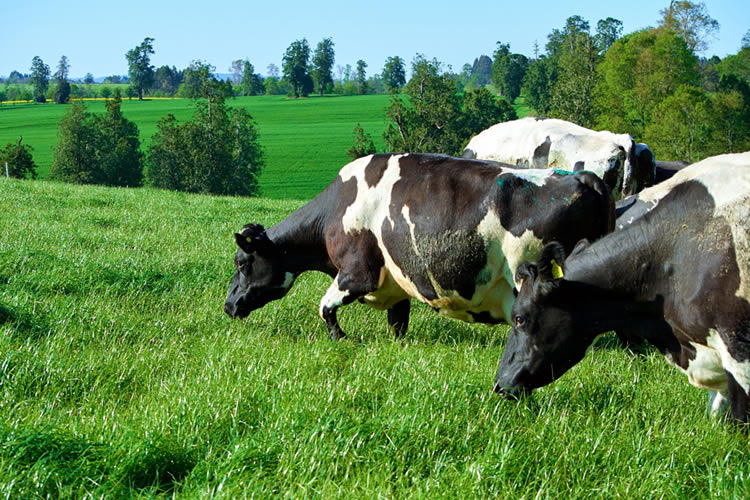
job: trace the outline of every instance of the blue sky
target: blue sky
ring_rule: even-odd
[[[101,1],[73,1],[8,0],[0,11],[0,76],[6,76],[13,70],[29,73],[32,58],[38,55],[54,70],[62,54],[69,58],[71,77],[81,77],[89,72],[98,77],[127,73],[125,53],[148,36],[155,39],[152,64],[185,67],[198,58],[214,65],[218,72],[228,72],[232,60],[247,58],[262,75],[271,62],[280,67],[283,54],[293,40],[306,38],[313,49],[322,38],[333,37],[336,54],[335,66],[355,65],[358,59],[366,60],[368,75],[380,72],[387,57],[398,55],[410,64],[417,52],[451,65],[456,72],[482,54],[492,55],[497,42],[510,43],[512,51],[532,56],[534,41],[543,50],[547,35],[553,28],[562,28],[568,16],[579,15],[589,22],[594,32],[598,20],[610,17],[622,20],[625,34],[656,24],[660,10],[668,5],[669,0],[634,0],[611,2],[603,0],[555,1],[550,0],[474,2],[446,1],[416,2],[385,0],[370,2],[330,0],[326,1],[229,1],[183,0],[179,2],[131,0],[125,2]],[[720,32],[705,55],[725,57],[739,50],[742,37],[750,28],[750,0],[705,0],[709,14],[720,23]]]

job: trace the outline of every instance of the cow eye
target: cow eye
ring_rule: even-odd
[[[524,316],[518,315],[517,315],[513,317],[513,322],[515,326],[522,326],[525,322],[526,321]]]

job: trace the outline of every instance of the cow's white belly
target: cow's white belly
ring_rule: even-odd
[[[727,383],[726,372],[731,373],[735,380],[746,392],[750,391],[750,361],[739,361],[730,354],[718,331],[711,329],[705,345],[690,342],[691,346],[695,349],[696,355],[694,359],[689,362],[687,369],[680,368],[687,376],[690,383],[696,386],[713,391],[727,392]]]

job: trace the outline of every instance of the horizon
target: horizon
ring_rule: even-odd
[[[400,56],[409,68],[416,54],[436,59],[456,73],[482,55],[493,56],[497,42],[509,43],[512,52],[533,56],[535,42],[543,54],[548,34],[554,29],[562,29],[567,18],[578,14],[588,22],[594,35],[598,20],[612,17],[623,22],[623,36],[655,25],[668,2],[636,0],[627,4],[608,5],[592,0],[584,0],[572,6],[546,0],[536,3],[531,22],[525,5],[506,1],[494,2],[463,13],[447,2],[435,2],[427,12],[423,7],[385,0],[374,10],[366,6],[334,0],[323,12],[310,4],[293,1],[285,8],[264,4],[236,6],[230,15],[204,13],[198,0],[185,0],[178,10],[172,6],[135,0],[127,10],[86,0],[67,4],[38,0],[11,4],[4,9],[8,19],[21,19],[0,31],[0,46],[11,47],[0,59],[0,76],[7,78],[13,70],[29,75],[32,57],[39,56],[54,71],[62,55],[68,56],[71,79],[83,79],[88,72],[96,78],[128,75],[125,52],[140,44],[145,37],[154,38],[151,65],[185,68],[196,59],[214,65],[218,74],[230,74],[231,60],[248,59],[259,74],[266,75],[269,63],[281,68],[283,53],[294,40],[307,39],[312,53],[320,40],[331,37],[335,45],[334,76],[339,66],[355,66],[358,59],[366,61],[368,77],[381,72],[387,57]],[[716,55],[722,58],[740,52],[742,36],[750,30],[750,6],[739,0],[709,0],[704,2],[709,15],[721,24],[717,36],[708,39],[708,50],[697,55],[708,58]],[[81,27],[60,38],[61,26],[77,25]],[[118,16],[117,29],[110,29],[110,16]]]

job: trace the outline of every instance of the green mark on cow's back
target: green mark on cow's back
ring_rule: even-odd
[[[553,169],[554,172],[560,175],[575,175],[576,172],[574,172],[558,169]]]

